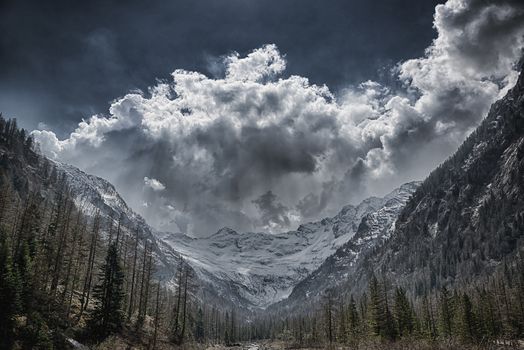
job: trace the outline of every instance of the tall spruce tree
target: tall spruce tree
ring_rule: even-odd
[[[348,314],[348,324],[350,339],[350,341],[355,342],[358,335],[360,331],[360,322],[356,303],[354,299],[353,295],[351,295],[349,303],[347,312]]]
[[[389,309],[386,285],[381,286],[376,277],[373,275],[370,282],[369,289],[369,313],[371,330],[375,336],[379,336],[382,338],[390,340],[395,340],[396,336],[397,336],[396,331],[394,318]]]
[[[10,348],[13,338],[14,322],[14,318],[20,308],[19,292],[20,290],[20,282],[16,271],[13,267],[12,261],[6,241],[4,232],[0,232],[0,348]]]
[[[90,319],[90,328],[94,335],[102,338],[110,334],[120,331],[124,320],[124,316],[122,311],[124,299],[123,286],[124,288],[124,275],[119,262],[116,242],[113,242],[109,247],[105,261],[105,263],[101,266],[99,276],[99,284],[93,289],[93,295],[97,302]]]
[[[441,335],[447,338],[452,337],[453,328],[453,324],[454,314],[452,297],[446,287],[443,287],[440,293],[439,302],[439,321],[440,331]]]
[[[379,283],[375,275],[373,275],[370,281],[369,286],[369,303],[368,307],[369,313],[368,315],[369,317],[370,330],[374,336],[380,336],[383,332],[383,325],[384,307],[381,293]]]
[[[203,343],[205,339],[205,330],[204,319],[204,315],[203,311],[201,307],[198,308],[198,309],[196,318],[194,336],[195,334],[195,340],[200,343]]]
[[[411,305],[407,297],[405,290],[401,287],[397,287],[395,291],[395,302],[394,309],[396,322],[398,329],[399,336],[401,337],[409,335],[413,332],[414,328],[413,309],[412,311]]]
[[[470,298],[468,294],[464,292],[461,297],[460,302],[461,300],[460,311],[458,317],[458,321],[459,331],[460,337],[466,342],[472,342],[476,341],[477,330],[476,317],[473,309],[473,305]]]

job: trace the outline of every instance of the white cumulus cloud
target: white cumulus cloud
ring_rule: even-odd
[[[381,194],[405,181],[422,178],[457,147],[486,114],[491,103],[500,97],[515,81],[517,74],[515,65],[522,53],[524,29],[523,5],[515,1],[451,0],[436,7],[434,26],[439,34],[422,57],[398,63],[396,75],[402,88],[386,86],[371,81],[334,93],[328,87],[311,84],[307,78],[299,76],[284,77],[286,60],[275,45],[266,45],[243,57],[234,52],[223,60],[225,76],[214,78],[193,71],[175,70],[169,80],[158,83],[145,92],[130,93],[112,102],[108,114],[93,116],[80,124],[66,139],[61,140],[50,130],[36,130],[33,134],[46,154],[106,178],[115,184],[127,200],[151,222],[161,229],[181,230],[197,235],[206,235],[223,226],[246,230],[267,228],[282,230],[304,221],[332,214],[346,204],[357,201],[371,194]],[[151,193],[137,193],[136,186],[141,183],[152,188]],[[141,205],[146,199],[148,207]]]
[[[166,187],[159,181],[153,178],[144,177],[144,185],[150,188],[154,191],[161,191],[165,190]]]

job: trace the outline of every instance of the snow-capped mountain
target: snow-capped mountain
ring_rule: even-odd
[[[239,233],[226,227],[209,237],[196,239],[181,234],[165,233],[159,234],[160,238],[183,256],[194,269],[201,279],[211,281],[215,284],[226,284],[233,298],[248,307],[264,308],[287,297],[296,285],[319,267],[342,246],[353,239],[358,239],[359,245],[363,246],[374,240],[381,239],[386,235],[401,208],[417,187],[417,182],[403,185],[383,198],[372,197],[365,200],[357,206],[346,205],[336,216],[319,221],[301,225],[297,230],[279,234],[257,233],[253,232]],[[368,228],[366,237],[362,233],[364,225]]]
[[[281,307],[294,307],[302,303],[306,299],[314,302],[325,290],[348,282],[361,259],[374,248],[389,238],[394,230],[397,217],[404,206],[421,182],[411,182],[403,185],[384,197],[382,204],[378,210],[369,212],[362,217],[354,235],[350,238],[331,255],[314,271],[294,287],[289,297],[278,304]]]
[[[195,272],[202,297],[248,309],[265,308],[288,297],[296,286],[313,272],[333,259],[332,255],[352,241],[363,246],[383,237],[407,199],[415,190],[417,182],[404,185],[382,198],[372,197],[362,201],[358,206],[346,205],[336,216],[298,226],[297,230],[278,234],[258,232],[239,233],[226,227],[209,237],[196,239],[180,233],[157,232],[126,204],[112,184],[101,178],[86,173],[73,166],[56,162],[57,170],[65,175],[78,207],[91,216],[99,212],[106,232],[110,221],[115,225],[120,218],[124,235],[132,236],[137,228],[142,242],[146,239],[153,243],[158,264],[157,272],[168,285],[173,283],[176,270],[182,256]],[[368,235],[363,234],[364,226],[368,228]]]
[[[160,249],[160,243],[154,234],[154,229],[148,225],[143,218],[129,207],[112,184],[106,180],[96,176],[88,174],[77,168],[71,165],[58,162],[53,162],[59,173],[64,174],[76,204],[88,217],[93,217],[98,213],[101,220],[101,229],[104,236],[108,233],[110,221],[115,228],[121,220],[121,230],[124,236],[133,237],[134,240],[137,229],[141,247],[146,240],[154,245],[155,249],[155,256],[159,264],[160,270],[157,272],[164,275],[163,277],[168,280],[174,276],[179,256],[176,252],[164,249]]]
[[[365,217],[355,236],[324,262],[321,267],[296,286],[289,298],[274,306],[273,311],[287,314],[292,310],[308,307],[330,287],[337,296],[360,295],[367,289],[369,278],[373,274],[405,288],[415,299],[444,286],[450,288],[467,285],[485,285],[496,270],[503,271],[513,268],[521,269],[521,261],[524,250],[524,147],[524,75],[522,71],[516,86],[502,99],[493,104],[487,117],[451,157],[438,167],[423,181],[400,211],[392,210],[388,216],[371,214]],[[388,226],[380,218],[394,218],[394,225]],[[383,232],[377,236],[374,232]]]
[[[352,276],[357,284],[364,285],[371,271],[379,271],[399,284],[404,284],[411,294],[416,296],[432,289],[470,283],[488,278],[495,269],[506,269],[520,259],[524,250],[524,160],[524,70],[522,70],[517,83],[503,98],[492,105],[489,113],[480,125],[450,158],[432,172],[420,186],[400,214],[392,237],[374,254],[369,256],[367,267],[362,266],[361,273]]]

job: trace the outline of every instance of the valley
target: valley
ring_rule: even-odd
[[[286,0],[212,0],[48,2],[31,0],[0,3],[0,199],[0,350],[275,350],[279,349],[380,350],[524,350],[524,2],[515,0],[350,1]]]

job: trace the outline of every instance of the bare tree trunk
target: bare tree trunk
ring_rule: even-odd
[[[144,246],[144,252],[142,264],[142,274],[140,291],[139,296],[139,308],[138,313],[137,324],[140,324],[143,320],[142,318],[143,300],[144,285],[146,274],[146,268],[147,248],[147,241],[146,239]]]
[[[120,252],[119,248],[120,236],[121,231],[121,227],[122,213],[119,217],[117,225],[117,230],[116,245],[117,251]]]
[[[156,302],[155,313],[154,332],[153,336],[152,349],[156,349],[157,336],[158,332],[159,317],[159,313],[160,285],[160,281],[158,281],[157,288]]]
[[[113,231],[113,212],[111,212],[109,219],[108,239],[108,246],[110,245],[112,241]]]
[[[71,272],[74,264],[79,233],[80,229],[80,225],[81,213],[82,212],[78,211],[77,218],[71,241],[71,246],[69,259],[65,277],[64,280],[64,288],[62,292],[61,299],[61,303],[63,304],[65,300],[67,293],[70,280],[71,276]],[[73,290],[70,291],[73,292]]]
[[[187,309],[188,279],[188,271],[187,266],[185,270],[184,287],[184,294],[183,311],[182,320],[181,339],[181,343],[183,343],[185,335],[186,327]]]
[[[99,218],[100,220],[99,212],[97,212],[94,219],[92,236],[89,256],[88,261],[88,265],[85,277],[84,282],[83,290],[81,300],[81,307],[79,315],[77,320],[80,320],[85,310],[87,309],[89,302],[93,274],[94,262],[96,254],[97,239],[99,227]]]
[[[73,205],[72,200],[66,210],[65,222],[60,232],[57,250],[55,258],[53,273],[53,277],[51,283],[51,293],[56,297],[56,292],[58,285],[59,280],[61,271],[62,270],[63,252],[66,248],[66,242],[67,234],[69,230],[70,221],[70,217]]]
[[[80,250],[84,243],[83,236],[84,235],[81,235],[79,241],[79,253],[77,257],[75,266],[73,274],[73,278],[72,282],[71,291],[69,298],[67,309],[67,317],[68,319],[71,313],[71,309],[73,298],[79,278],[79,273],[81,262],[81,255]]]
[[[179,270],[178,283],[177,294],[177,299],[173,317],[175,324],[174,323],[173,336],[174,336],[176,341],[179,342],[179,329],[180,323],[179,325],[180,317],[180,309],[181,303],[182,287],[183,267],[182,262],[183,264],[182,258],[180,263]]]
[[[149,298],[149,291],[151,278],[152,262],[152,243],[150,246],[149,259],[147,271],[147,276],[145,286],[145,293],[143,306],[142,313],[142,317],[145,318],[147,311],[148,304]]]
[[[137,227],[136,232],[133,262],[132,273],[131,288],[130,292],[129,305],[127,319],[129,321],[134,311],[134,293],[135,293],[134,289],[135,285],[136,269],[137,256],[138,244],[138,229]]]

